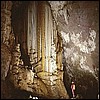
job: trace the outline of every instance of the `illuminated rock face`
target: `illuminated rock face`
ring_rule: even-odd
[[[2,58],[1,67],[2,65],[1,70],[2,73],[1,74],[2,78],[1,79],[5,80],[6,75],[7,76],[9,68],[9,66],[11,59],[11,51],[10,50],[12,49],[14,38],[14,34],[12,34],[11,19],[11,14],[12,2],[10,1],[4,2],[6,1],[2,1],[1,4],[1,60]]]
[[[10,63],[11,61],[11,52],[9,51],[7,46],[3,44],[1,46],[1,60],[2,58],[1,67],[2,65],[1,70],[1,80],[5,80],[5,76],[6,78],[8,73]]]
[[[2,32],[1,37],[1,42],[5,44],[9,47],[11,40],[9,43],[10,35],[12,30],[11,23],[11,16],[12,2],[10,1],[6,1],[8,2],[2,1],[1,4],[1,34]]]
[[[58,29],[61,34],[63,40],[64,50],[64,56],[66,59],[66,61],[67,63],[72,65],[73,66],[80,66],[81,69],[90,71],[90,72],[94,73],[94,70],[93,65],[97,66],[97,70],[99,64],[93,61],[93,55],[98,57],[96,53],[95,55],[95,51],[98,51],[98,23],[97,21],[98,15],[97,16],[98,11],[98,7],[96,7],[97,3],[94,4],[94,6],[92,1],[92,5],[89,5],[88,1],[85,5],[85,2],[72,2],[58,1],[52,2],[54,1],[49,1],[49,3],[50,3],[54,18],[55,18],[58,25]],[[65,13],[68,20],[68,22],[67,24],[64,15]],[[61,9],[63,13],[61,15],[60,13]],[[67,12],[66,14],[65,10],[66,8]],[[97,58],[97,62],[99,62],[98,60]],[[69,13],[70,17],[68,15]],[[91,19],[90,17],[91,15]]]
[[[64,49],[63,56],[63,64],[66,71],[66,74],[64,79],[66,80],[66,76],[68,75],[66,83],[67,81],[71,82],[71,80],[74,80],[76,82],[77,88],[77,95],[78,93],[80,94],[84,97],[83,98],[97,98],[98,88],[98,81],[99,63],[99,59],[98,52],[99,54],[98,43],[99,38],[98,29],[99,31],[98,24],[98,20],[97,22],[98,16],[98,8],[97,3],[93,3],[93,1],[90,6],[89,3],[85,2],[76,2],[72,7],[72,12],[70,12],[69,23],[67,26],[62,20],[59,20],[59,31],[61,32],[63,40],[63,45]],[[84,94],[80,93],[80,89],[82,86],[82,91],[85,91],[86,94]],[[66,84],[66,86],[68,89],[70,85]],[[88,85],[89,84],[92,86],[91,90]],[[88,83],[88,84],[84,83],[84,81],[87,81]],[[78,8],[78,5],[80,5],[80,8]],[[69,92],[67,93],[70,93],[70,89]],[[88,81],[90,81],[92,82],[88,82]],[[90,91],[90,94],[89,92],[87,91]],[[87,93],[88,92],[88,95]],[[91,96],[92,94],[92,97]]]
[[[59,61],[61,62],[58,65],[61,67],[57,68],[56,61],[57,56],[56,55],[56,49],[58,49],[59,55],[60,57],[61,55],[59,48],[60,50],[60,41],[58,44],[58,36],[57,29],[53,30],[55,29],[52,28],[57,26],[53,20],[50,8],[45,2],[39,2],[37,5],[37,16],[35,12],[32,10],[35,9],[34,3],[33,4],[31,8],[28,13],[28,19],[29,23],[31,20],[32,24],[28,23],[29,27],[28,30],[29,30],[27,35],[28,43],[28,53],[27,53],[30,59],[30,65],[25,65],[25,60],[23,63],[22,53],[25,52],[21,49],[23,46],[20,39],[22,35],[21,35],[19,27],[17,32],[16,31],[16,27],[14,27],[15,34],[16,40],[16,44],[13,48],[12,52],[12,56],[11,61],[8,65],[10,66],[9,71],[9,77],[8,75],[9,80],[14,86],[16,88],[20,90],[24,90],[28,92],[32,93],[33,96],[36,96],[44,98],[59,99],[59,98],[62,99],[63,98],[68,99],[69,97],[66,90],[64,86],[63,79],[63,70],[61,69],[62,67],[62,62],[61,58]],[[35,21],[35,17],[31,17],[35,16],[36,15],[36,16],[38,20],[37,22],[38,26],[36,24],[34,21]],[[48,65],[47,67],[45,62],[45,61],[49,62],[47,64]],[[19,36],[16,34],[18,31],[20,35]],[[34,56],[34,52],[38,53]],[[35,57],[36,61],[32,61]],[[30,15],[30,10],[33,12]],[[35,31],[37,32],[33,32],[33,30]],[[31,43],[29,43],[30,41],[31,39]],[[4,78],[6,77],[2,75]],[[22,27],[22,26],[20,27],[21,29]],[[37,29],[34,29],[35,27]],[[1,38],[4,39],[4,38],[5,37]],[[9,44],[6,45],[9,46]],[[56,46],[59,45],[59,47]],[[50,25],[47,24],[49,23]],[[41,60],[39,59],[42,58]],[[47,9],[46,7],[47,5]],[[46,9],[46,13],[45,11]],[[48,15],[47,13],[48,11]],[[37,36],[37,40],[36,38]],[[3,72],[5,72],[4,70]],[[39,9],[40,8],[42,9]],[[34,25],[34,28],[33,27]],[[6,61],[6,58],[5,59]],[[3,68],[3,65],[2,66]]]
[[[89,34],[89,37],[86,37],[86,40],[82,41],[82,31],[79,33],[75,34],[74,32],[69,34],[70,33],[64,33],[62,30],[61,32],[63,39],[67,44],[71,43],[73,44],[69,47],[68,48],[64,47],[64,52],[65,50],[64,54],[66,59],[66,63],[67,61],[70,65],[71,61],[73,66],[78,66],[79,64],[80,68],[81,68],[85,70],[87,70],[93,73],[94,71],[93,67],[91,68],[90,69],[88,65],[89,65],[87,61],[89,60],[87,59],[90,55],[91,58],[91,54],[94,50],[95,52],[96,46],[95,40],[96,38],[96,32],[93,30],[91,30]],[[92,61],[91,63],[91,67],[93,65]]]
[[[98,22],[99,18],[98,12],[99,14],[98,3],[96,2],[91,2],[91,4],[88,2],[69,2],[61,1],[63,2],[57,1],[56,0],[54,4],[53,1],[49,1],[53,14],[54,18],[55,18],[58,25],[59,34],[60,33],[63,40],[63,63],[65,72],[64,73],[64,78],[65,84],[69,94],[70,94],[71,97],[70,87],[70,84],[72,80],[76,82],[77,88],[77,94],[81,95],[81,98],[97,98],[98,90],[98,83],[99,61],[99,55],[98,57],[99,51],[99,43],[98,45],[99,39],[99,32],[98,34],[99,26],[98,28],[99,24]],[[83,81],[87,81],[89,85],[90,84],[92,88],[91,89],[87,88],[90,87]],[[82,88],[82,91],[85,91],[85,93],[80,92],[80,88]],[[69,82],[69,83],[66,82],[70,81]],[[67,10],[67,14],[66,12]],[[91,82],[88,82],[89,81]]]

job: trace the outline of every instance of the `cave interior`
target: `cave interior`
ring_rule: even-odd
[[[29,98],[38,99],[69,99],[73,98],[71,88],[71,82],[74,81],[75,85],[75,99],[95,99],[99,98],[99,1],[38,1],[1,1],[1,99],[31,99]]]

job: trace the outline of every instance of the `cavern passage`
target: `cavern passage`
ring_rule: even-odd
[[[28,99],[31,97],[38,99],[72,99],[71,84],[72,80],[75,84],[75,99],[97,99],[99,95],[99,1],[1,1],[1,99]]]

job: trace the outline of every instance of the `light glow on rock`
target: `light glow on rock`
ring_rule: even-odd
[[[83,40],[82,31],[78,33],[73,32],[67,33],[66,33],[62,31],[61,32],[62,37],[65,42],[71,44],[69,43],[73,43],[69,46],[71,47],[66,48],[68,47],[64,47],[64,52],[65,50],[64,55],[66,59],[66,62],[68,62],[74,65],[76,64],[76,67],[78,63],[80,67],[81,68],[85,70],[90,70],[88,71],[93,72],[93,70],[88,66],[86,60],[87,62],[87,56],[84,55],[89,54],[90,56],[92,52],[95,51],[96,47],[95,38],[96,40],[96,34],[95,30],[92,30],[92,28],[89,32],[89,36],[85,38],[87,39]],[[78,52],[77,50],[78,48]]]

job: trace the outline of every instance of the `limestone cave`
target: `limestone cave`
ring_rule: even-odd
[[[1,99],[99,99],[99,1],[1,1]],[[72,82],[76,85],[73,93],[71,86]]]

